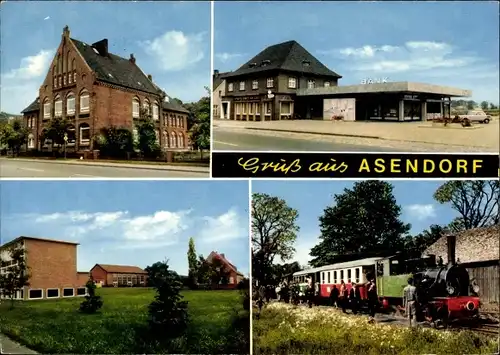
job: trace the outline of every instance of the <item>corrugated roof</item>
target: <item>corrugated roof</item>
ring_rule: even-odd
[[[147,274],[147,272],[140,268],[136,266],[120,265],[100,264],[96,264],[92,269],[96,267],[97,266],[99,266],[107,272],[110,273],[126,273],[143,274]]]
[[[339,78],[341,78],[341,76],[328,68],[323,64],[296,41],[292,40],[267,47],[235,71],[226,74],[226,77],[231,77],[269,71],[276,70],[284,70],[294,72],[299,72],[303,74],[309,74]]]

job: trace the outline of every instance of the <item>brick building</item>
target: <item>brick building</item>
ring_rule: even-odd
[[[303,88],[308,88],[336,86],[341,76],[329,69],[294,40],[267,47],[235,71],[224,74],[225,84],[225,94],[221,98],[220,117],[235,120],[244,120],[263,121],[287,119],[295,116],[294,104],[297,90]]]
[[[22,236],[0,246],[0,258],[3,262],[0,268],[0,273],[8,273],[9,269],[13,264],[10,259],[9,248],[18,246],[22,246],[25,251],[25,259],[31,276],[29,280],[30,285],[18,292],[15,298],[24,300],[45,299],[67,297],[84,296],[86,292],[85,284],[88,278],[88,273],[77,272],[77,249],[78,243],[31,237]]]
[[[51,149],[52,144],[49,140],[41,141],[44,131],[53,117],[64,117],[69,120],[67,150],[78,152],[94,149],[94,139],[103,128],[114,127],[129,129],[137,140],[137,132],[133,124],[139,118],[141,108],[148,111],[156,123],[156,136],[162,150],[189,150],[190,144],[187,133],[187,121],[188,111],[173,100],[153,82],[153,77],[144,73],[139,67],[133,54],[126,59],[109,52],[107,38],[91,44],[71,38],[68,26],[63,29],[61,42],[39,90],[39,96],[26,108],[22,111],[25,123],[31,130],[28,140],[27,149]]]
[[[113,286],[117,287],[124,286],[147,286],[147,272],[136,266],[115,265],[101,264],[96,264],[90,271],[95,283],[99,283],[103,286]]]
[[[221,284],[216,287],[221,288],[227,288],[232,289],[237,287],[238,283],[244,279],[244,275],[237,270],[236,266],[229,261],[225,256],[225,254],[221,253],[217,253],[216,251],[212,251],[206,259],[206,262],[212,263],[215,258],[225,267],[228,274],[228,283],[225,285]]]

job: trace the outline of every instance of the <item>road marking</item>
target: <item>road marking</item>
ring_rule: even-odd
[[[44,170],[31,168],[19,168],[20,170],[24,170],[38,172],[44,172]]]
[[[216,143],[225,145],[234,146],[238,146],[238,144],[229,143],[225,142],[215,141],[214,139],[213,143]]]

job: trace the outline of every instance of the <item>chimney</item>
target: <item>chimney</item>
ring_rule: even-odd
[[[63,32],[62,37],[65,38],[69,38],[70,34],[70,31],[68,26],[67,25],[63,28]]]
[[[152,76],[153,75],[149,74],[147,76],[150,81],[152,82],[153,80]]]
[[[130,53],[130,57],[129,59],[132,64],[135,64],[136,62],[136,57],[135,59],[133,52],[131,55]]]
[[[226,254],[222,253],[219,255],[224,259],[225,259],[225,255]]]
[[[447,238],[447,248],[448,264],[450,264],[452,265],[456,263],[455,255],[456,241],[456,236],[454,235],[448,235]]]
[[[108,50],[108,39],[103,39],[99,41],[92,44],[92,47],[96,49],[99,53],[99,55],[107,57],[109,53]]]
[[[218,77],[219,73],[219,70],[214,70],[214,77]]]

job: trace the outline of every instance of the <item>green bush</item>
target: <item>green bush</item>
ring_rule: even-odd
[[[92,275],[86,283],[87,294],[84,301],[80,305],[80,311],[84,313],[90,314],[95,313],[103,306],[103,302],[100,296],[96,296],[95,293],[96,286],[92,277]]]

